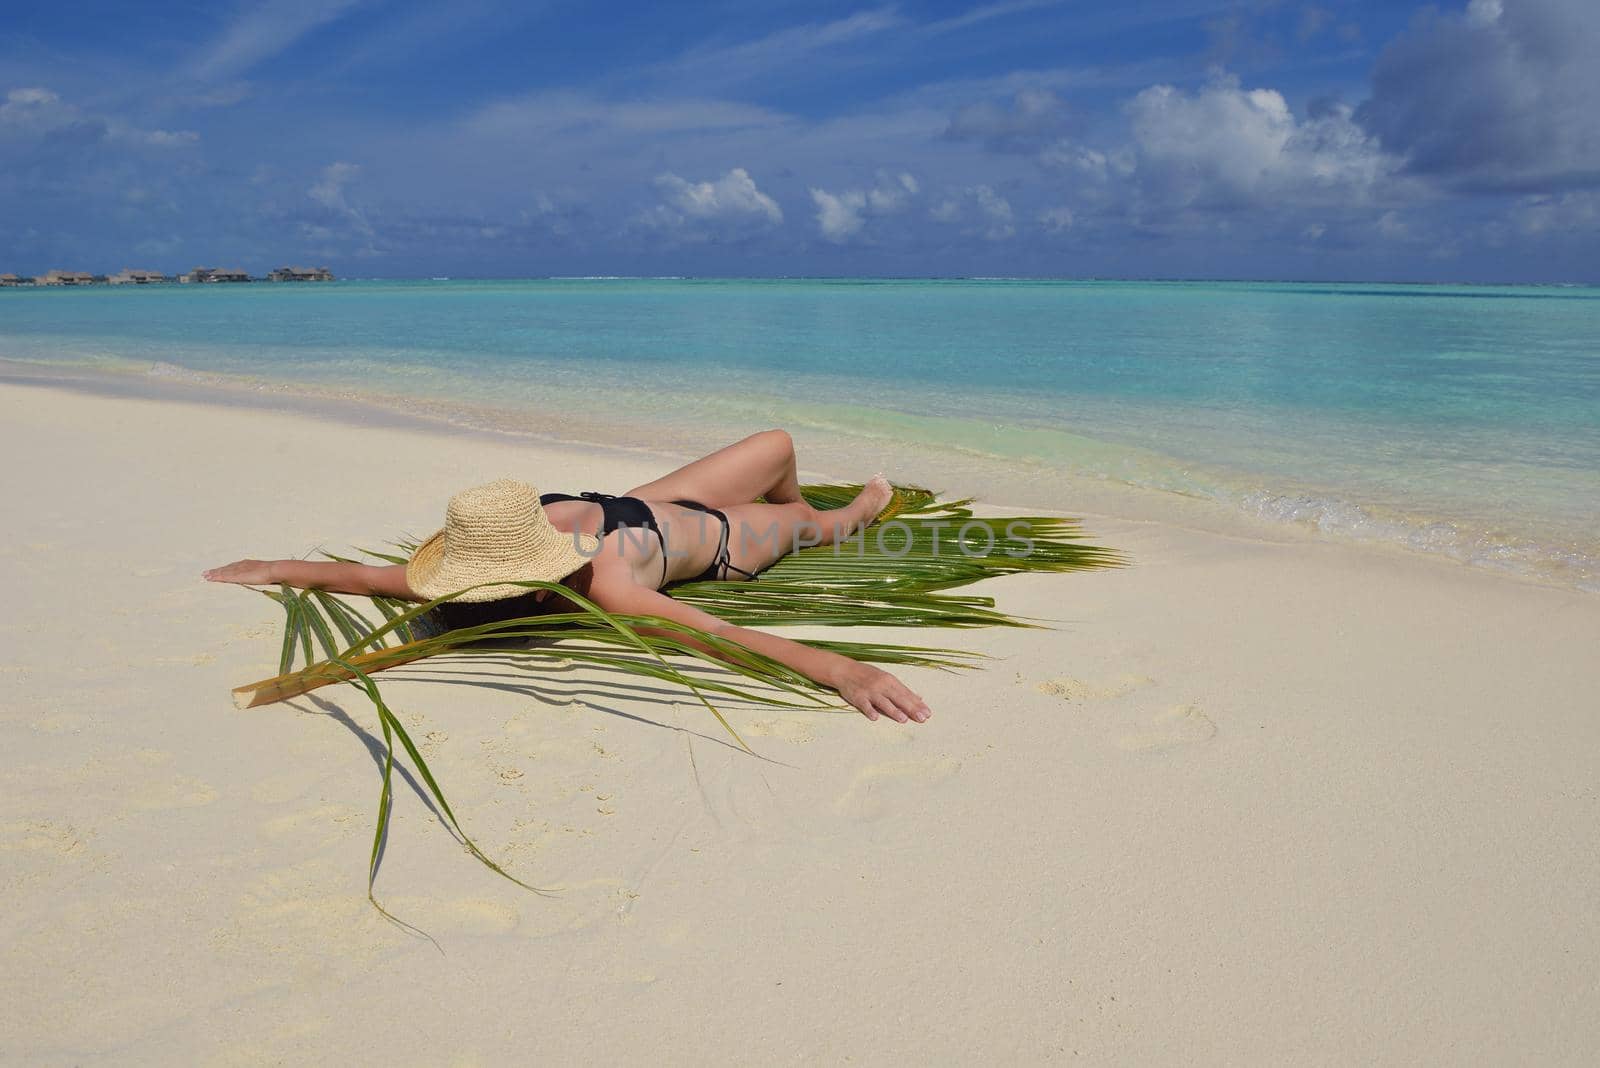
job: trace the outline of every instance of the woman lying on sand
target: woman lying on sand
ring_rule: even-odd
[[[513,585],[491,585],[512,580],[558,581],[612,613],[659,617],[740,643],[834,689],[870,719],[924,722],[931,713],[924,701],[892,675],[871,665],[757,630],[735,626],[660,592],[674,582],[752,579],[799,545],[828,545],[849,537],[875,519],[891,501],[892,487],[880,476],[872,478],[852,502],[835,510],[816,510],[801,497],[792,441],[787,433],[776,429],[753,435],[620,496],[548,494],[538,497],[527,484],[505,479],[461,493],[451,500],[444,528],[423,544],[406,564],[382,566],[337,562],[243,560],[204,572],[206,580],[251,585],[276,584],[364,596],[381,596],[420,602],[489,582],[436,609],[448,629],[571,609],[563,600]]]

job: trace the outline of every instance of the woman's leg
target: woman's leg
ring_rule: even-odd
[[[803,501],[780,504],[750,503],[722,508],[730,523],[729,549],[731,565],[749,573],[759,573],[798,548],[814,545],[830,545],[849,537],[876,518],[883,510],[892,496],[892,488],[880,475],[870,481],[852,502],[838,509],[816,510]],[[730,572],[727,578],[738,579],[739,575]]]
[[[753,435],[682,467],[661,478],[628,491],[628,495],[650,500],[690,500],[721,509],[762,499],[771,504],[801,503],[792,438],[783,430],[768,430]]]

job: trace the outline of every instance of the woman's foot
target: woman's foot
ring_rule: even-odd
[[[878,517],[889,504],[893,496],[893,487],[882,474],[877,474],[867,481],[862,490],[850,503],[838,509],[824,513],[837,541],[848,538]]]

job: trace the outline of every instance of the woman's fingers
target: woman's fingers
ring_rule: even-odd
[[[919,723],[923,722],[932,714],[921,698],[902,683],[897,680],[888,691],[887,695],[897,708],[910,719]]]
[[[270,581],[270,565],[264,561],[254,560],[242,560],[201,572],[204,579],[215,582],[229,582],[241,584],[263,584]]]
[[[931,711],[923,700],[894,676],[880,670],[872,670],[863,683],[845,687],[843,691],[847,699],[871,721],[885,716],[899,723],[924,722],[931,716]]]
[[[871,699],[871,703],[877,711],[899,723],[905,723],[909,721],[905,712],[900,709],[891,698],[883,694],[876,694]]]

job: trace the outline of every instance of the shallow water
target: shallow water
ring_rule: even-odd
[[[0,356],[59,365],[182,375],[202,373],[457,406],[593,415],[595,423],[633,422],[645,441],[654,425],[665,433],[773,422],[916,450],[954,453],[1208,498],[1255,516],[1315,526],[1340,536],[1383,540],[1579,586],[1600,587],[1600,289],[1578,288],[1000,281],[834,281],[552,280],[397,282],[0,291]]]

